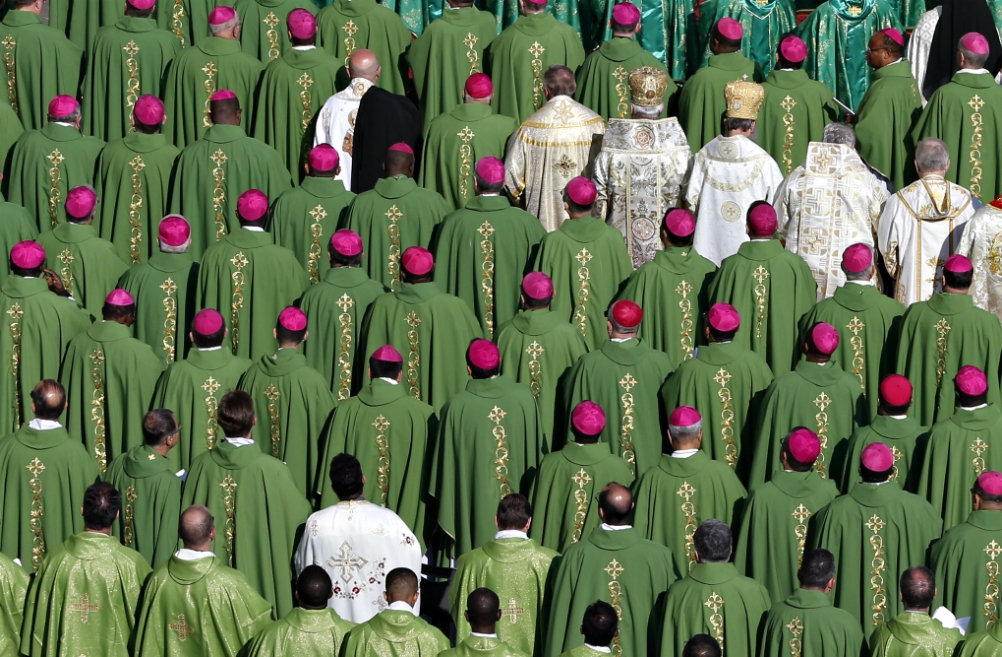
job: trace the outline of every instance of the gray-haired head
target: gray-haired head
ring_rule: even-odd
[[[668,431],[675,449],[691,449],[694,445],[698,446],[698,440],[703,428],[702,419],[698,422],[689,426],[678,426],[668,423]]]
[[[209,25],[210,34],[213,36],[236,39],[239,39],[239,30],[241,22],[239,14],[235,12],[234,17],[228,21],[217,25]]]
[[[934,138],[927,138],[922,140],[916,145],[915,156],[916,167],[920,176],[932,174],[942,174],[950,168],[950,157],[948,148],[944,141]]]
[[[638,119],[655,120],[659,119],[664,109],[664,104],[662,103],[654,106],[640,106],[635,104],[631,104],[631,117],[634,119]]]
[[[731,555],[733,543],[733,536],[730,527],[725,523],[719,520],[710,518],[704,521],[696,530],[693,536],[693,543],[700,563],[726,563]]]
[[[824,127],[823,134],[823,142],[828,143],[841,144],[852,147],[856,142],[856,138],[853,128],[847,124],[839,122],[831,123]]]
[[[964,68],[976,70],[982,68],[989,57],[990,53],[975,53],[963,45],[963,37],[958,42],[957,51],[963,56],[965,61]]]

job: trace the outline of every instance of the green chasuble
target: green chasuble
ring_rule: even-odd
[[[367,366],[361,362],[361,352],[357,348],[360,341],[359,329],[365,314],[376,298],[387,290],[382,285],[368,278],[362,268],[332,267],[325,272],[320,283],[309,288],[299,301],[299,306],[313,322],[310,339],[303,343],[301,350],[309,365],[325,376],[329,387],[340,401],[346,399],[362,387],[362,374]],[[358,372],[359,376],[353,376],[354,371]]]
[[[360,235],[365,246],[362,256],[362,266],[370,278],[394,290],[400,287],[400,257],[406,249],[412,246],[429,247],[436,227],[449,211],[448,205],[439,193],[421,187],[410,177],[400,174],[376,182],[374,188],[355,197],[338,227],[352,230]]]
[[[129,657],[128,645],[135,621],[141,587],[150,573],[150,567],[138,552],[121,546],[112,536],[87,531],[71,536],[60,546],[51,551],[37,572],[25,605],[27,613],[21,634],[20,653],[32,657],[72,654],[98,654],[110,657]]]
[[[0,216],[3,216],[3,221],[0,221],[0,252],[9,254],[14,245],[22,241],[36,239],[38,232],[33,218],[23,207],[3,201],[0,194]],[[0,272],[4,279],[11,273],[9,258],[6,258],[4,262],[0,263]],[[0,102],[0,114],[5,106]]]
[[[559,657],[606,657],[609,653],[597,650],[586,644],[582,644],[561,654]]]
[[[614,227],[608,225],[600,218],[586,216],[581,218],[564,220],[559,229],[543,237],[531,270],[544,272],[552,279],[554,294],[550,310],[574,324],[584,338],[589,349],[599,348],[607,337],[607,310],[632,272],[632,262],[621,233]]]
[[[71,340],[67,347],[60,375],[69,405],[65,415],[70,436],[85,445],[93,455],[103,475],[112,459],[141,443],[143,434],[137,430],[150,406],[157,380],[164,367],[164,360],[146,344],[132,337],[132,329],[116,322],[98,320],[91,327]]]
[[[355,627],[350,631],[343,644],[341,653],[342,657],[436,657],[440,653],[450,648],[449,640],[436,628],[411,612],[385,609],[368,621]]]
[[[219,242],[208,249],[202,259],[198,282],[197,308],[216,308],[228,316],[229,336],[223,345],[236,355],[256,359],[273,352],[276,347],[273,332],[279,313],[298,299],[309,284],[307,275],[291,251],[274,244],[272,234],[243,229],[228,234]]]
[[[236,657],[238,650],[272,621],[272,606],[253,590],[243,573],[225,566],[222,559],[207,555],[208,557],[190,561],[173,557],[166,563],[155,569],[146,586],[137,624],[134,655],[138,657],[160,657],[167,654],[213,657]]]
[[[331,392],[325,377],[308,365],[305,357],[294,348],[283,348],[273,354],[263,356],[247,370],[238,387],[252,396],[259,421],[254,428],[252,436],[262,451],[284,462],[288,466],[301,496],[309,498],[319,463],[320,440],[327,421],[337,401]],[[326,470],[326,465],[319,468]]]
[[[763,79],[761,71],[754,62],[745,57],[740,51],[709,56],[706,65],[695,72],[687,81],[679,97],[678,113],[679,121],[686,135],[690,147],[695,154],[709,142],[721,134],[721,121],[726,108],[724,89],[729,82],[743,79],[760,83]]]
[[[695,345],[704,341],[704,315],[709,310],[708,289],[717,268],[712,262],[698,254],[693,247],[668,246],[663,250],[656,251],[653,261],[644,264],[631,275],[619,297],[635,301],[644,311],[644,320],[639,327],[638,336],[653,348],[668,353],[674,362],[679,364],[695,355]]]
[[[271,202],[292,186],[291,177],[281,157],[273,148],[248,136],[240,126],[226,125],[212,125],[200,140],[182,151],[178,159],[171,183],[170,207],[172,212],[192,218],[191,245],[189,249],[195,259],[200,259],[208,248],[228,234],[240,232],[236,212],[237,198],[249,189],[257,189],[265,193]]]
[[[294,654],[313,655],[337,655],[345,637],[355,624],[340,618],[333,609],[323,609],[319,610],[295,608],[282,619],[264,627],[245,648],[245,657],[283,657]]]
[[[536,654],[537,638],[541,639],[541,622],[543,618],[546,587],[552,561],[559,555],[555,551],[539,546],[534,540],[517,537],[488,540],[483,546],[466,553],[459,558],[449,595],[452,616],[457,628],[457,642],[470,637],[471,626],[464,616],[468,594],[480,587],[487,587],[496,593],[501,601],[502,618],[496,626],[497,637],[515,651],[529,655]]]
[[[934,292],[929,301],[912,304],[905,314],[898,351],[896,371],[907,377],[914,388],[913,404],[910,411],[923,426],[930,426],[936,421],[950,417],[954,414],[955,396],[954,379],[960,368],[966,365],[974,365],[986,373],[988,384],[988,402],[999,402],[999,354],[1002,349],[1002,331],[995,316],[974,306],[972,298],[968,295]]]
[[[858,427],[850,437],[842,462],[833,466],[838,470],[832,477],[843,492],[848,492],[854,484],[860,482],[859,471],[861,455],[864,448],[874,442],[882,442],[891,449],[895,462],[895,469],[891,477],[891,481],[896,481],[908,492],[917,492],[929,428],[921,426],[913,416],[898,419],[878,414],[871,420],[869,425]]]
[[[845,611],[834,608],[828,597],[823,591],[798,588],[787,598],[773,605],[763,622],[758,657],[775,657],[788,654],[796,655],[807,654],[831,657],[857,657],[868,654],[866,640],[857,621]]]
[[[497,26],[493,15],[472,6],[443,10],[440,18],[432,22],[408,48],[406,58],[413,74],[413,80],[426,133],[433,119],[448,113],[463,102],[465,82],[471,74],[484,71],[483,61],[485,49],[497,35]],[[473,162],[484,155],[478,155]]]
[[[737,332],[734,341],[762,355],[776,377],[790,371],[799,355],[797,330],[799,321],[816,303],[816,283],[810,269],[801,257],[786,250],[778,239],[746,242],[740,246],[737,254],[725,258],[710,287],[709,296],[711,303],[725,302],[734,306],[744,321],[744,328]]]
[[[486,379],[474,379],[467,382],[466,389],[447,402],[441,411],[439,431],[431,461],[429,489],[438,501],[438,524],[452,541],[452,557],[458,557],[489,541],[496,533],[495,515],[501,498],[511,493],[528,494],[538,467],[546,451],[539,411],[528,385],[514,382],[503,375]]]
[[[558,385],[568,371],[588,350],[579,331],[561,316],[546,309],[519,311],[510,322],[499,327],[494,336],[501,355],[501,373],[511,379],[529,385],[539,407],[544,441],[548,446],[553,439]]]
[[[575,71],[585,61],[585,54],[579,34],[573,27],[544,12],[521,16],[495,39],[486,53],[487,67],[494,83],[494,95],[492,106],[495,112],[512,117],[520,124],[545,104],[543,74],[552,64],[563,64]]]
[[[996,623],[990,630],[968,634],[965,639],[962,649],[958,657],[997,657],[1002,654],[1002,623]]]
[[[661,650],[662,655],[681,655],[685,643],[695,634],[704,633],[714,637],[721,646],[726,648],[727,657],[754,657],[758,652],[760,636],[759,629],[772,604],[767,589],[754,580],[740,575],[732,563],[703,563],[695,566],[689,575],[669,589],[665,602],[665,611]]]
[[[174,34],[183,47],[189,48],[210,36],[208,28],[208,15],[213,7],[208,0],[167,0],[156,4],[154,11],[154,15],[160,28],[169,31]]]
[[[839,110],[833,100],[833,92],[822,83],[811,80],[803,70],[786,70],[774,69],[763,84],[765,96],[760,108],[756,125],[757,142],[775,160],[784,176],[788,176],[796,168],[804,163],[809,141],[822,142],[824,126],[838,119]]]
[[[112,244],[98,236],[97,227],[91,224],[76,224],[67,223],[56,226],[53,230],[43,232],[37,240],[46,252],[45,266],[59,275],[67,291],[87,310],[95,316],[99,316],[106,297],[116,286],[119,277],[128,270],[128,265],[119,257]]]
[[[218,526],[214,549],[225,560],[243,573],[252,587],[274,607],[277,615],[284,616],[293,608],[291,563],[297,532],[311,512],[311,506],[298,490],[290,471],[281,461],[266,455],[254,443],[238,447],[222,439],[213,449],[195,459],[183,489],[182,508],[187,508],[193,504],[202,504],[209,508]]]
[[[606,422],[600,438],[628,463],[636,478],[657,464],[661,455],[663,434],[660,423],[663,411],[660,407],[658,392],[674,369],[671,357],[664,353],[650,348],[640,339],[632,338],[622,342],[606,341],[599,350],[582,356],[567,375],[566,393],[557,411],[559,417],[567,421],[557,423],[564,430],[555,432],[552,441],[554,448],[573,440],[569,427],[571,411],[582,401],[589,400],[601,406],[606,413]]]
[[[748,469],[754,447],[755,413],[759,409],[766,390],[773,381],[772,372],[761,356],[733,342],[711,344],[699,347],[694,358],[682,363],[665,385],[660,396],[665,409],[673,409],[686,405],[700,410],[703,420],[703,438],[700,448],[711,458],[725,462],[741,475]]]
[[[169,186],[171,175],[179,154],[178,149],[168,142],[164,135],[134,132],[108,144],[102,152],[97,165],[97,177],[95,181],[101,201],[97,219],[101,237],[113,243],[120,257],[131,265],[142,263],[159,252],[158,235],[159,224],[167,212]],[[197,214],[192,223],[198,222]]]
[[[65,3],[68,7],[65,13],[58,8],[54,13],[62,14],[57,21],[50,20],[50,25],[56,24],[60,27],[64,27],[70,40],[89,55],[93,50],[97,33],[101,27],[113,24],[122,14],[122,7],[116,6],[116,2],[105,0],[87,2],[80,2],[70,1]]]
[[[945,178],[968,189],[982,202],[989,202],[1002,192],[1002,162],[996,148],[981,146],[994,144],[1002,133],[1002,90],[990,74],[956,73],[950,82],[933,93],[913,130],[913,143],[917,144],[921,139],[932,137],[946,141],[950,154],[950,166]]]
[[[16,430],[31,417],[31,403],[30,393],[38,382],[47,378],[58,379],[62,357],[71,338],[91,325],[93,318],[73,301],[50,292],[44,278],[25,278],[10,274],[0,288],[0,309],[2,320],[0,335],[0,361],[11,365],[3,368],[3,401],[0,405],[0,434],[6,434]]]
[[[267,65],[258,89],[252,135],[278,151],[294,181],[298,182],[302,177],[305,154],[313,145],[315,128],[313,119],[328,98],[337,92],[336,77],[342,62],[321,49],[295,50],[290,47],[282,56]],[[304,0],[293,0],[303,4],[312,4]],[[250,0],[250,4],[256,4],[257,0]]]
[[[435,522],[434,513],[425,512],[429,502],[428,465],[430,461],[429,444],[437,429],[437,421],[433,409],[427,404],[409,397],[405,383],[392,384],[377,378],[356,395],[337,406],[324,443],[324,452],[313,490],[323,508],[336,504],[338,500],[329,484],[327,470],[332,459],[340,453],[350,453],[360,460],[366,481],[363,493],[365,499],[396,512],[421,541],[423,553],[431,537]]]
[[[924,563],[929,545],[941,535],[942,522],[936,510],[919,496],[903,491],[896,481],[879,484],[855,484],[848,494],[840,496],[816,513],[809,526],[808,549],[823,547],[833,553],[836,565],[836,584],[831,593],[835,606],[850,613],[867,633],[904,610],[898,595],[899,574],[910,566]]]
[[[282,193],[272,206],[271,231],[274,235],[276,243],[292,251],[309,275],[311,283],[316,284],[326,275],[328,258],[327,253],[330,240],[338,225],[347,214],[347,209],[355,197],[353,193],[345,189],[344,182],[328,177],[307,176],[299,186]]]
[[[0,102],[0,158],[2,158],[0,168],[6,163],[9,155],[14,145],[24,131],[21,121],[16,112],[7,104]]]
[[[669,549],[643,538],[642,532],[635,528],[622,529],[614,531],[596,528],[582,541],[568,548],[559,561],[552,591],[542,655],[557,655],[584,643],[584,637],[580,632],[581,620],[587,607],[598,599],[611,604],[620,616],[619,633],[611,645],[614,657],[648,655],[648,629],[652,609],[658,599],[679,578],[676,563]],[[653,633],[658,622],[655,618],[650,628]],[[657,652],[653,644],[650,651]]]
[[[201,350],[193,347],[185,359],[169,365],[157,383],[151,408],[169,408],[174,412],[182,429],[178,446],[167,454],[172,470],[189,469],[195,457],[213,447],[224,435],[217,425],[216,416],[218,401],[227,392],[236,388],[241,377],[251,364],[249,358],[234,356],[224,343],[224,347],[216,350]]]
[[[799,322],[799,335],[806,335],[806,331],[817,322],[824,322],[832,325],[838,330],[840,339],[832,360],[840,364],[841,368],[855,376],[867,400],[866,419],[876,416],[879,397],[878,392],[880,379],[894,372],[898,336],[905,308],[901,303],[882,294],[876,286],[847,282],[835,291],[833,297],[820,302]]]
[[[8,200],[25,208],[35,219],[40,231],[46,231],[67,221],[64,204],[68,191],[80,185],[91,185],[95,182],[97,161],[105,143],[97,138],[84,136],[75,127],[48,122],[42,128],[25,132],[17,141],[11,154],[8,187]]]
[[[113,485],[122,494],[123,508],[113,528],[113,533],[125,546],[134,549],[150,564],[155,566],[167,561],[173,553],[177,544],[177,529],[180,512],[182,481],[172,468],[169,460],[146,445],[139,445],[114,460],[109,467],[105,480]]]
[[[870,638],[871,653],[872,657],[905,657],[917,654],[930,657],[952,657],[964,641],[964,635],[955,628],[947,629],[937,620],[933,619],[926,613],[916,613],[902,612],[874,631]]]
[[[1000,625],[998,617],[999,593],[994,590],[997,585],[998,559],[1002,552],[999,548],[999,533],[1002,529],[1002,514],[997,510],[976,510],[971,512],[966,521],[945,532],[942,539],[933,544],[928,562],[935,574],[938,592],[933,608],[944,605],[959,617],[969,616],[968,633],[980,632]]]
[[[701,5],[698,25],[701,48],[699,67],[706,66],[709,58],[713,56],[710,47],[712,29],[721,18],[729,17],[741,24],[744,34],[741,40],[741,53],[758,65],[764,77],[769,75],[776,63],[776,52],[780,41],[785,34],[795,31],[797,24],[793,4],[787,0],[767,0],[763,2],[756,0],[709,0]]]
[[[0,468],[5,484],[0,490],[0,552],[20,561],[26,570],[37,570],[47,553],[57,548],[66,538],[85,529],[80,507],[86,488],[100,479],[98,469],[80,442],[72,440],[64,428],[38,430],[26,426],[0,440]]]
[[[133,331],[136,338],[150,346],[167,365],[183,358],[190,348],[189,329],[192,319],[196,313],[195,302],[199,266],[189,253],[156,253],[146,262],[127,271],[119,281],[118,286],[130,292],[136,300],[136,316]]]
[[[401,18],[391,9],[372,0],[335,0],[317,14],[317,44],[346,65],[350,54],[359,49],[368,49],[375,54],[382,68],[382,72],[376,84],[381,88],[395,94],[405,94],[410,82],[405,82],[406,68],[405,51],[411,43],[411,33]]]
[[[241,126],[249,131],[253,115],[255,94],[264,66],[258,59],[241,51],[240,43],[234,40],[206,35],[195,47],[187,47],[173,60],[164,83],[164,104],[168,119],[163,132],[180,150],[200,139],[212,125],[209,116],[209,99],[215,91],[225,89],[232,91],[237,97],[243,112]],[[251,160],[229,154],[235,159],[245,163]]]
[[[288,33],[287,17],[293,9],[304,9],[316,15],[317,5],[309,0],[235,0],[233,4],[241,23],[240,40],[242,51],[256,58],[266,65],[288,53],[293,52]]]
[[[815,363],[802,360],[793,371],[777,377],[767,390],[756,414],[755,445],[747,477],[748,487],[753,488],[771,479],[772,474],[780,464],[781,443],[793,429],[803,426],[817,434],[821,444],[821,452],[814,464],[822,478],[834,477],[836,473],[830,470],[842,461],[849,437],[858,426],[866,425],[869,421],[866,403],[857,379],[843,370],[836,362]]]
[[[676,458],[665,453],[656,465],[647,470],[634,484],[635,498],[634,524],[638,531],[650,540],[670,548],[682,574],[690,572],[696,564],[696,555],[692,540],[693,533],[703,520],[716,518],[730,525],[737,516],[747,493],[734,471],[722,461],[711,460],[705,453],[698,451],[687,458]]]
[[[917,493],[931,503],[943,519],[943,529],[947,530],[966,521],[971,509],[971,488],[981,473],[987,470],[1002,471],[1002,450],[990,448],[1002,444],[1002,414],[997,403],[992,403],[987,406],[970,410],[958,406],[952,417],[945,418],[933,425],[929,433]]]
[[[799,472],[777,469],[769,482],[753,490],[741,515],[741,523],[737,536],[734,562],[739,571],[764,585],[769,591],[773,603],[779,604],[792,593],[797,594],[797,573],[805,547],[808,529],[808,519],[833,500],[839,493],[834,481],[822,479],[816,471]]]
[[[23,568],[17,564],[8,556],[0,554],[0,631],[0,657],[19,657],[19,636],[23,618],[23,609],[29,583],[29,576]]]
[[[132,132],[130,120],[136,100],[144,94],[160,95],[163,78],[172,60],[181,50],[181,43],[172,33],[158,28],[155,18],[116,17],[117,21],[98,30],[88,54],[87,69],[83,85],[82,131],[105,141],[119,140]],[[90,1],[91,5],[102,4]]]
[[[503,160],[507,141],[518,126],[514,119],[502,114],[494,114],[489,105],[468,103],[454,105],[449,111],[433,117],[426,130],[419,175],[420,187],[439,192],[451,209],[462,208],[475,197],[474,178],[475,163],[484,157],[493,156]]]
[[[606,442],[583,444],[568,442],[560,451],[549,454],[542,461],[530,495],[534,518],[529,535],[543,546],[563,553],[571,545],[588,536],[600,523],[597,502],[598,494],[607,484],[615,482],[628,487],[634,480],[629,464],[612,452]]]
[[[465,207],[446,216],[441,225],[435,248],[435,280],[442,288],[466,302],[479,321],[484,335],[492,340],[497,329],[511,320],[518,310],[522,279],[538,245],[547,233],[537,218],[520,208],[512,207],[505,196],[475,196]]]
[[[871,71],[865,60],[867,44],[872,35],[879,30],[892,27],[900,30],[904,29],[899,22],[896,9],[889,3],[876,0],[828,0],[812,12],[798,28],[798,34],[807,43],[808,53],[803,68],[811,79],[821,82],[833,90],[838,99],[851,108],[858,108],[871,81]]]
[[[497,637],[483,636],[475,637],[468,635],[464,639],[459,639],[455,648],[448,649],[440,653],[441,657],[528,657],[532,651],[514,646],[510,642],[500,638],[500,633]],[[501,632],[506,623],[504,618],[497,623],[497,632]],[[509,609],[508,613],[513,614],[518,612]]]
[[[403,356],[404,362],[402,385],[406,386],[410,396],[428,403],[438,411],[450,399],[464,389],[469,376],[465,359],[466,349],[472,340],[482,336],[478,322],[465,304],[456,297],[445,293],[434,283],[405,284],[396,292],[382,295],[375,300],[363,324],[364,348],[364,364],[368,361],[374,351],[385,344],[393,345]]]
[[[641,48],[652,55],[660,63],[658,67],[667,67],[669,77],[681,80],[686,77],[688,65],[698,45],[698,40],[694,8],[699,4],[691,0],[671,0],[666,2],[637,5],[641,12],[641,30],[635,37]],[[603,2],[593,3],[590,12],[587,3],[567,3],[555,1],[554,5],[559,19],[561,6],[570,5],[574,14],[573,20],[564,22],[580,22],[583,40],[589,53],[600,47],[601,43],[614,39],[610,23],[616,2]],[[670,95],[676,92],[676,86],[669,84]],[[596,22],[594,29],[589,29],[589,21]]]
[[[577,74],[577,90],[574,95],[575,99],[607,120],[612,117],[626,119],[631,118],[631,93],[628,76],[635,69],[646,66],[667,72],[663,63],[632,38],[616,37],[601,44],[599,48],[588,55]],[[669,84],[664,97],[666,110],[669,100],[676,90],[675,85]]]
[[[918,178],[914,167],[914,153],[915,143],[911,133],[922,112],[922,98],[907,59],[872,72],[872,82],[857,110],[854,126],[857,138],[857,149],[867,163],[891,180],[898,191]]]
[[[28,11],[9,10],[0,24],[0,37],[11,45],[5,45],[5,55],[10,55],[12,62],[7,59],[7,103],[16,111],[25,130],[36,130],[46,125],[48,105],[56,95],[65,94],[76,96],[81,74],[83,50],[65,37],[62,30],[44,25],[40,16]]]

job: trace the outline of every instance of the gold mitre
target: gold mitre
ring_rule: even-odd
[[[756,120],[759,109],[764,99],[764,89],[761,85],[743,80],[737,80],[729,83],[725,86],[724,93],[727,107],[726,112],[726,118],[734,118]]]
[[[629,79],[632,103],[637,106],[648,107],[656,106],[664,102],[663,97],[669,81],[666,73],[658,68],[644,66],[633,70],[630,74]]]

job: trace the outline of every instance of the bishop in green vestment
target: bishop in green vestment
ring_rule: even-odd
[[[307,315],[297,307],[288,307],[279,314],[274,331],[278,351],[263,356],[249,368],[240,381],[237,389],[245,391],[254,399],[257,415],[265,420],[254,427],[253,436],[262,451],[284,462],[289,468],[300,494],[305,498],[310,498],[316,473],[324,468],[320,461],[321,436],[337,400],[330,390],[326,378],[308,364],[298,347],[308,338]]]
[[[126,2],[124,16],[98,30],[88,51],[87,69],[83,84],[83,132],[107,142],[123,138],[131,132],[131,122],[137,101],[143,95],[159,96],[163,79],[172,61],[181,51],[181,43],[171,32],[159,29],[153,16],[154,8],[138,9]]]
[[[0,554],[0,627],[3,631],[0,635],[0,654],[4,657],[19,657],[19,635],[23,620],[23,610],[30,578],[26,570],[7,556]]]
[[[940,620],[929,617],[936,587],[933,572],[921,564],[904,570],[900,578],[900,592],[904,611],[874,631],[870,638],[871,654],[875,657],[893,657],[920,654],[936,657],[950,657],[958,653],[960,645],[964,642],[964,634],[957,628],[945,628]]]
[[[62,385],[52,379],[44,379],[32,389],[31,409],[35,417],[31,422],[0,440],[0,468],[5,484],[0,491],[0,552],[20,561],[25,570],[34,571],[39,568],[48,552],[54,550],[68,537],[83,530],[85,525],[79,511],[85,489],[99,479],[99,470],[81,442],[73,440],[58,421],[66,406],[66,395]]]
[[[836,565],[833,555],[827,550],[820,548],[806,552],[798,570],[799,587],[784,599],[773,604],[762,624],[762,636],[757,657],[773,657],[789,653],[824,655],[834,657],[857,657],[868,653],[866,640],[857,621],[847,612],[833,607],[828,594],[835,584]]]
[[[164,367],[164,361],[146,344],[133,337],[131,329],[136,313],[135,299],[122,289],[115,289],[106,299],[102,312],[103,319],[96,322],[88,329],[74,337],[67,346],[60,373],[60,379],[65,382],[70,406],[66,414],[68,431],[72,437],[85,445],[93,455],[102,474],[113,459],[141,443],[137,431],[150,405],[157,380]]]
[[[775,53],[783,37],[796,29],[797,25],[793,3],[782,0],[712,0],[701,5],[698,24],[700,41],[702,45],[699,61],[699,67],[705,67],[713,53],[711,49],[711,31],[718,21],[726,17],[738,23],[742,29],[741,51],[744,56],[754,62],[764,76],[768,76],[776,65]]]
[[[336,178],[341,172],[338,152],[328,144],[320,144],[309,151],[304,165],[307,175],[298,186],[282,193],[273,204],[271,231],[274,235],[276,243],[292,251],[309,275],[311,284],[319,284],[326,272],[323,255],[325,248],[331,241],[337,227],[346,217],[347,209],[356,196],[345,188],[344,183]]]
[[[540,243],[547,233],[537,218],[522,209],[511,206],[507,198],[501,194],[504,183],[504,163],[495,157],[487,157],[476,162],[475,187],[477,194],[466,206],[446,216],[440,226],[434,249],[438,265],[434,278],[445,290],[466,302],[479,321],[484,335],[492,340],[498,328],[511,320],[517,312],[522,278]]]
[[[301,26],[304,19],[298,15],[290,24],[289,18],[292,11],[302,9],[312,16],[318,11],[317,4],[308,0],[234,0],[233,7],[240,19],[240,33],[239,37],[242,51],[260,60],[265,66],[291,52],[294,47],[303,45],[290,36],[290,31],[295,27]]]
[[[636,501],[633,524],[645,537],[670,548],[683,574],[691,572],[698,562],[693,540],[693,534],[703,519],[718,518],[729,524],[737,518],[747,493],[734,471],[724,461],[711,459],[699,449],[702,433],[702,421],[699,413],[691,407],[683,406],[673,410],[668,420],[668,433],[667,442],[672,452],[662,455],[658,463],[644,472],[633,485]]]
[[[585,609],[597,599],[611,604],[619,618],[619,633],[612,643],[612,653],[615,657],[648,654],[650,632],[656,632],[657,619],[651,619],[651,611],[657,601],[679,576],[675,561],[669,548],[643,538],[643,532],[629,525],[632,496],[625,486],[613,483],[603,488],[598,498],[599,512],[603,525],[596,528],[580,542],[568,548],[560,560],[553,582],[553,591],[549,609],[543,654],[558,655],[582,644],[584,639],[579,630]]]
[[[501,363],[498,348],[487,340],[479,339],[472,342],[466,353],[467,365],[472,377],[465,389],[447,402],[441,410],[438,436],[431,457],[429,489],[438,501],[438,524],[451,540],[451,556],[458,557],[485,543],[495,534],[495,513],[501,500],[511,493],[528,493],[540,462],[547,451],[536,401],[527,385],[515,382],[500,374]]]
[[[439,193],[418,186],[414,178],[414,155],[410,147],[402,144],[392,146],[387,152],[384,164],[386,177],[376,182],[374,188],[357,196],[352,202],[345,217],[339,222],[338,227],[351,230],[360,235],[366,248],[361,262],[369,277],[394,291],[401,288],[401,255],[411,246],[429,247],[437,226],[449,211],[448,205]]]
[[[544,617],[547,592],[546,588],[551,565],[558,555],[555,551],[542,547],[527,535],[532,522],[532,510],[526,497],[517,493],[512,493],[503,497],[497,507],[496,521],[497,533],[480,546],[461,555],[456,564],[456,572],[449,593],[451,613],[457,628],[457,642],[469,638],[471,632],[483,632],[474,625],[473,614],[469,618],[464,614],[463,603],[477,588],[484,587],[496,593],[501,600],[501,618],[495,629],[498,639],[508,645],[514,651],[528,655],[534,654],[541,640],[541,623]]]
[[[755,580],[741,575],[729,561],[732,549],[732,533],[727,524],[715,519],[708,519],[701,523],[693,535],[693,545],[698,561],[686,577],[671,587],[665,600],[664,624],[661,640],[661,652],[665,655],[671,654],[680,655],[689,637],[701,633],[710,634],[730,657],[751,657],[758,654],[760,637],[758,628],[772,605],[768,590]]]
[[[368,278],[361,266],[363,245],[360,237],[351,231],[341,230],[332,235],[327,249],[330,266],[323,275],[319,283],[308,288],[299,301],[299,306],[308,316],[314,318],[314,340],[303,343],[302,352],[309,365],[325,376],[338,401],[343,401],[362,388],[360,337],[359,331],[365,315],[376,298],[388,290],[382,285]]]
[[[112,527],[112,532],[124,545],[137,551],[149,565],[158,566],[167,561],[174,552],[177,544],[176,532],[180,511],[183,470],[176,473],[166,455],[179,443],[181,430],[173,411],[161,408],[149,412],[142,421],[143,443],[116,458],[111,464],[104,478],[122,494],[122,512]]]
[[[382,67],[382,72],[375,85],[394,94],[404,94],[408,88],[405,53],[412,40],[411,34],[401,18],[391,9],[372,0],[336,0],[323,8],[317,15],[318,45],[347,66],[347,59],[355,50],[366,49],[374,53]]]
[[[770,481],[753,490],[742,513],[734,562],[739,571],[761,583],[769,590],[773,603],[780,603],[793,593],[796,586],[798,569],[803,562],[809,519],[838,495],[838,488],[832,480],[821,478],[813,465],[822,448],[817,435],[809,429],[798,428],[783,440],[779,458],[779,469],[775,470]]]
[[[182,512],[178,531],[183,547],[165,563],[156,568],[147,582],[138,617],[134,653],[138,657],[157,657],[167,654],[196,654],[217,657],[235,657],[240,648],[273,620],[273,607],[252,588],[244,574],[225,565],[225,556],[219,559],[211,550],[216,534],[213,516],[205,506],[195,506]]]
[[[290,470],[281,461],[263,453],[251,437],[256,420],[251,396],[241,391],[231,391],[221,398],[218,409],[218,423],[225,436],[211,451],[202,454],[194,460],[183,490],[182,507],[187,508],[194,504],[204,505],[225,524],[225,540],[220,540],[215,546],[223,559],[244,573],[251,585],[275,608],[277,615],[284,616],[293,608],[291,563],[297,533],[310,513],[312,507],[298,489]]]
[[[439,653],[443,657],[527,657],[532,654],[532,646],[524,648],[524,641],[520,644],[500,637],[500,633],[504,627],[510,623],[504,617],[506,613],[512,620],[519,611],[517,598],[509,598],[506,607],[502,606],[499,595],[490,587],[479,587],[465,595],[452,598],[453,616],[461,618],[467,631],[457,635],[457,646]],[[465,599],[465,608],[461,617],[457,615],[461,606],[457,602]]]
[[[4,221],[0,223],[0,253],[10,254],[12,247],[21,242],[32,241],[37,238],[38,233],[34,220],[24,208],[18,205],[6,202],[0,193],[0,212],[4,217]],[[0,274],[5,278],[11,274],[11,267],[9,258],[0,263]]]

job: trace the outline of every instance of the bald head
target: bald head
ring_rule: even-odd
[[[66,409],[66,400],[65,389],[58,381],[51,379],[45,379],[38,383],[30,394],[32,401],[32,410],[37,418],[48,420],[58,420],[61,414]]]
[[[321,610],[327,608],[327,602],[333,595],[333,587],[330,577],[323,568],[315,565],[309,565],[301,572],[296,581],[296,597],[300,606],[305,609]]]
[[[418,594],[418,579],[416,574],[408,568],[395,568],[389,572],[386,578],[386,602],[391,603],[401,601],[406,602],[413,607],[416,601]]]
[[[202,551],[208,551],[214,538],[214,519],[208,508],[201,505],[192,505],[180,514],[178,533],[183,545],[187,549]]]
[[[935,578],[933,572],[925,566],[914,566],[904,571],[900,578],[899,587],[901,598],[906,610],[919,611],[929,611],[936,594]]]
[[[470,593],[467,599],[467,610],[465,614],[473,632],[485,634],[494,634],[496,622],[501,618],[500,605],[499,599],[495,592],[488,588],[481,587]]]
[[[361,49],[353,52],[348,59],[347,68],[350,79],[361,78],[375,82],[378,78],[381,71],[381,67],[375,54],[371,50]]]
[[[415,159],[414,155],[402,151],[388,150],[384,162],[384,169],[387,177],[391,177],[397,175],[404,175],[408,177],[412,177],[414,172],[414,165]]]
[[[627,525],[633,508],[632,494],[628,488],[618,483],[613,482],[604,487],[599,496],[599,511],[604,522],[613,526]]]

